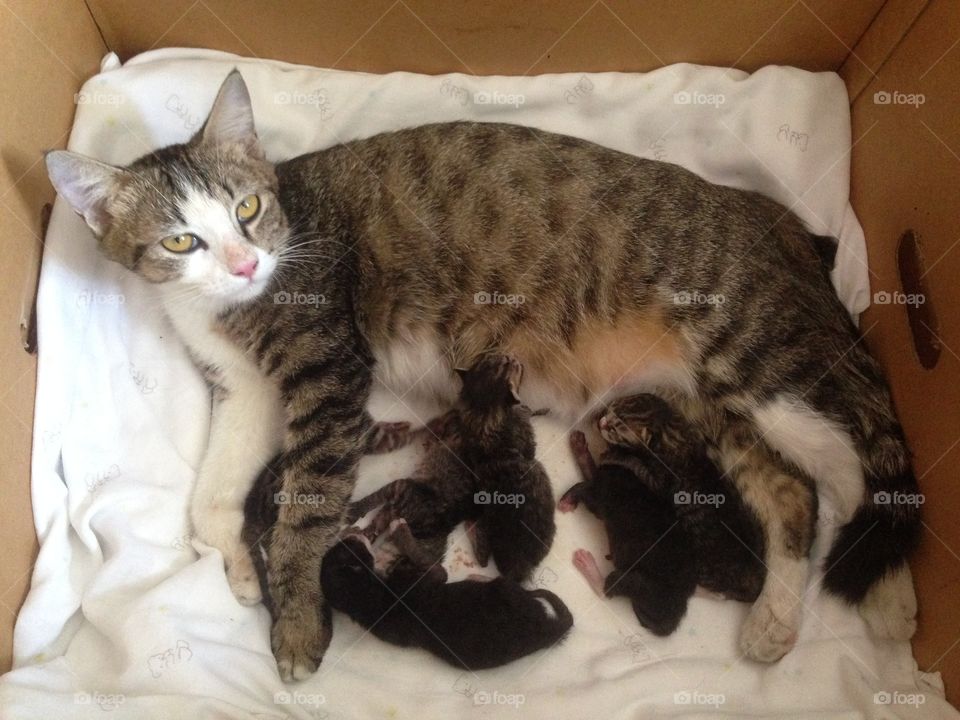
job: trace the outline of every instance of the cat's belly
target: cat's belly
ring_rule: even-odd
[[[525,379],[520,391],[524,401],[532,408],[549,408],[553,413],[573,420],[595,411],[614,398],[663,389],[693,391],[693,383],[683,339],[655,316],[628,314],[611,323],[583,324],[569,344],[549,341],[537,333],[515,333],[503,349],[524,362]]]
[[[693,391],[693,381],[682,337],[653,315],[626,314],[613,323],[583,324],[569,344],[546,335],[538,329],[519,327],[500,344],[499,350],[515,356],[524,366],[524,376],[520,391],[523,402],[534,409],[547,409],[557,416],[574,420],[597,409],[613,398],[659,389]],[[374,354],[377,362],[374,377],[395,396],[403,398],[417,398],[450,406],[455,400],[459,385],[453,370],[453,353],[435,334],[425,328],[405,334],[405,339],[396,339]],[[491,339],[481,343],[475,336],[468,345],[494,349],[497,344]]]

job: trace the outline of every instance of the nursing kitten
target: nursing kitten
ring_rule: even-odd
[[[666,402],[655,395],[642,394],[613,401],[597,421],[601,434],[607,443],[643,458],[650,472],[638,474],[638,479],[663,500],[674,503],[674,515],[691,544],[697,569],[697,582],[701,587],[739,601],[752,602],[760,593],[765,579],[763,531],[755,514],[743,501],[733,483],[723,475],[708,456],[706,444],[696,429]],[[808,519],[811,524],[815,521],[815,513]]]
[[[404,518],[417,538],[445,536],[462,520],[472,521],[471,537],[478,561],[485,566],[492,555],[502,576],[518,581],[524,581],[547,554],[555,534],[553,497],[547,473],[535,457],[536,446],[530,410],[518,401],[523,369],[515,359],[496,354],[484,355],[467,370],[460,370],[461,390],[455,409],[427,428],[434,437],[413,478],[398,479],[354,504],[347,518],[352,521],[381,504],[386,505],[375,521],[383,525],[395,518]]]
[[[827,560],[825,587],[855,604],[880,636],[911,637],[916,606],[906,561],[921,528],[918,504],[877,502],[876,498],[919,492],[887,386],[823,270],[822,245],[787,208],[756,193],[715,185],[676,165],[633,157],[586,141],[525,127],[467,122],[430,125],[375,135],[278,163],[268,162],[256,133],[249,94],[238,71],[226,78],[202,129],[184,143],[158,149],[120,168],[64,151],[45,157],[52,184],[87,222],[105,255],[156,285],[174,329],[217,385],[208,452],[199,471],[190,513],[197,538],[223,551],[233,592],[246,603],[259,597],[256,575],[241,535],[243,500],[266,459],[283,450],[282,487],[290,495],[324,494],[325,504],[284,504],[270,544],[270,591],[277,608],[271,641],[283,678],[304,678],[317,667],[330,640],[316,569],[334,540],[350,498],[369,420],[363,411],[375,378],[401,396],[413,387],[453,401],[453,371],[487,351],[508,352],[525,365],[527,404],[574,416],[615,397],[654,388],[685,393],[687,414],[718,449],[719,460],[765,528],[768,579],[741,632],[741,646],[750,658],[774,661],[790,649],[800,621],[799,597],[809,574],[811,492],[794,466],[832,493],[843,525]],[[727,415],[741,419],[733,432]]]
[[[381,639],[396,645],[421,647],[452,665],[469,670],[478,670],[500,666],[542,649],[550,648],[564,638],[573,624],[572,615],[557,595],[545,590],[526,590],[507,578],[476,578],[448,584],[445,570],[422,553],[418,543],[402,518],[391,521],[388,539],[399,555],[382,558],[363,531],[348,532],[324,557],[320,574],[322,588],[327,602]]]
[[[687,604],[697,585],[695,552],[688,536],[678,521],[672,499],[650,489],[649,476],[662,471],[639,459],[634,451],[612,446],[594,463],[582,432],[573,432],[570,437],[571,448],[584,479],[569,489],[560,499],[559,509],[564,512],[572,511],[580,503],[604,522],[613,569],[604,579],[594,556],[588,550],[580,549],[574,553],[574,563],[600,597],[624,596],[628,598],[640,623],[656,635],[666,636],[676,629],[686,612]]]

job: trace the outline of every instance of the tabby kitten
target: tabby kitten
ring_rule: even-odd
[[[523,367],[512,357],[487,353],[467,370],[459,370],[462,386],[455,410],[428,426],[427,450],[413,477],[395,480],[354,504],[346,517],[351,523],[382,503],[384,507],[374,520],[381,528],[397,517],[405,519],[417,539],[445,537],[460,521],[471,521],[471,536],[478,562],[485,567],[492,555],[502,575],[518,582],[526,579],[548,552],[555,535],[552,488],[545,470],[535,457],[536,446],[529,408],[521,404],[518,397]]]
[[[452,370],[491,350],[512,354],[525,366],[524,401],[575,417],[614,398],[653,389],[676,392],[709,440],[720,448],[721,463],[765,528],[768,579],[740,634],[745,655],[772,661],[790,650],[800,619],[799,603],[809,571],[807,538],[791,533],[783,494],[807,492],[794,466],[834,496],[845,524],[828,558],[827,587],[859,607],[873,629],[883,636],[910,637],[916,605],[905,559],[919,535],[919,506],[881,501],[918,491],[887,386],[824,273],[819,242],[788,209],[758,194],[712,184],[684,169],[531,128],[498,124],[445,123],[380,134],[274,164],[264,159],[246,86],[236,70],[226,78],[203,128],[188,142],[159,149],[121,169],[67,152],[48,153],[47,166],[56,189],[86,220],[106,255],[162,288],[167,313],[188,348],[219,386],[207,455],[199,471],[191,515],[199,538],[223,551],[233,589],[247,603],[259,595],[253,566],[240,539],[243,500],[265,459],[283,449],[282,488],[293,497],[324,495],[325,502],[283,504],[270,547],[270,591],[277,608],[271,641],[283,678],[304,678],[317,667],[330,640],[317,570],[323,553],[332,544],[349,499],[369,420],[363,410],[374,380],[402,394],[416,385],[452,402],[456,392]],[[307,305],[274,301],[300,294],[318,299]],[[770,462],[781,454],[790,466]]]

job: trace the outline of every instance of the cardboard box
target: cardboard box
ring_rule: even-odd
[[[73,96],[109,49],[124,58],[161,46],[204,47],[319,66],[374,72],[405,70],[428,73],[523,74],[569,71],[645,71],[679,60],[753,70],[768,64],[788,64],[811,70],[837,70],[848,84],[853,117],[852,200],[866,234],[873,291],[923,292],[927,302],[912,316],[902,304],[875,304],[861,318],[868,344],[888,373],[925,498],[925,537],[913,563],[920,605],[920,626],[913,646],[921,669],[942,671],[950,700],[960,703],[960,525],[952,514],[960,511],[960,484],[952,480],[960,451],[960,315],[955,310],[960,288],[952,279],[960,272],[960,194],[960,99],[956,91],[960,67],[960,4],[949,0],[737,0],[676,3],[669,0],[450,3],[439,0],[367,0],[269,3],[223,0],[172,0],[161,3],[138,0],[8,0],[0,5],[0,54],[5,70],[0,81],[3,102],[0,201],[3,282],[0,287],[0,366],[5,380],[0,395],[2,474],[0,481],[0,671],[9,667],[14,617],[26,592],[37,545],[30,506],[29,471],[36,364],[30,332],[32,303],[42,245],[44,208],[55,196],[40,161],[43,150],[65,145],[74,112]]]

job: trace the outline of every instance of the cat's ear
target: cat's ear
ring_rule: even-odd
[[[44,156],[50,180],[57,191],[85,221],[97,237],[104,237],[112,220],[107,208],[108,200],[116,188],[116,182],[124,170],[75,153],[66,151],[50,151]]]
[[[238,70],[234,69],[228,75],[222,84],[206,121],[195,137],[193,142],[202,142],[210,144],[241,144],[246,146],[251,153],[262,159],[263,154],[255,128],[251,99],[246,84]]]

